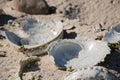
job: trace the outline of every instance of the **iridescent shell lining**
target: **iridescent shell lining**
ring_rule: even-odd
[[[107,44],[107,43],[102,41],[90,39],[78,39],[76,40],[70,39],[66,40],[60,40],[56,41],[49,45],[49,47],[48,51],[51,58],[51,59],[59,69],[66,69],[70,67],[73,69],[76,69],[86,67],[90,67],[95,65],[101,62],[102,61],[104,61],[104,57],[105,58],[107,54],[110,54],[110,49]]]

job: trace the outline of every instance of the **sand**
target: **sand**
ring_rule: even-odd
[[[41,19],[44,17],[48,17],[54,20],[62,22],[64,27],[64,38],[71,39],[79,38],[82,37],[97,38],[97,36],[101,36],[105,34],[106,32],[111,26],[116,25],[120,23],[120,1],[118,0],[46,0],[49,6],[52,6],[56,8],[56,13],[55,13],[48,15],[30,15],[33,17],[37,19]],[[2,39],[1,38],[0,43],[4,46],[0,47],[0,55],[6,55],[1,57],[0,58],[0,80],[19,80],[18,74],[20,67],[20,61],[29,58],[21,52],[20,52],[15,48],[11,45],[9,43],[6,39]],[[50,58],[47,54],[43,56],[39,56],[40,60],[38,63],[37,69],[33,65],[33,68],[30,68],[29,71],[24,73],[23,80],[62,80],[65,75],[70,72],[57,69],[57,68],[50,59]],[[3,9],[7,16],[0,16],[0,19],[1,27],[7,24],[8,20],[18,18],[28,14],[23,13],[16,10],[14,8],[12,1],[2,0],[0,2],[0,8]],[[109,70],[110,71],[120,78],[120,64],[119,59],[120,61],[120,56],[119,52],[112,51],[112,53],[108,56],[106,58],[104,62],[98,65],[108,68]]]

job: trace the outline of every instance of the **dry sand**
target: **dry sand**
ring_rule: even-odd
[[[62,21],[65,29],[64,34],[64,38],[75,39],[73,38],[86,37],[95,38],[98,36],[104,35],[108,28],[112,26],[112,25],[116,25],[120,23],[120,0],[46,0],[50,6],[52,6],[56,7],[56,13],[49,15],[32,15],[32,17],[34,17],[38,19],[40,19],[43,17],[47,17],[45,16],[52,18],[52,19]],[[3,46],[4,47],[0,47],[0,55],[4,54],[7,56],[5,57],[0,57],[0,80],[19,80],[18,77],[18,73],[20,66],[20,60],[28,58],[27,56],[17,50],[12,46],[8,43],[6,39],[1,39],[0,42]],[[28,72],[24,73],[23,80],[62,80],[63,77],[70,72],[59,70],[57,69],[51,61],[48,55],[46,55],[38,58],[40,58],[40,61],[37,63],[40,64],[36,67],[38,68],[36,71],[36,68],[30,69]],[[0,8],[2,8],[7,15],[8,16],[0,16],[0,23],[2,24],[1,26],[5,25],[9,19],[14,19],[22,16],[26,14],[14,10],[14,5],[13,7],[12,1],[9,1],[1,0],[0,4]],[[120,73],[119,75],[120,69],[120,55],[118,52],[112,51],[112,54],[106,58],[105,62],[104,62],[98,65],[100,65],[106,67],[113,73],[117,75],[116,76],[120,77]],[[71,7],[71,12],[70,10]]]

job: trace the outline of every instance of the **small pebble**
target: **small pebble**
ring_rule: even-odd
[[[9,19],[8,24],[12,25],[13,21],[11,19],[10,21]]]
[[[65,20],[61,20],[62,24],[64,21]]]
[[[6,52],[4,51],[0,51],[0,57],[6,57]]]

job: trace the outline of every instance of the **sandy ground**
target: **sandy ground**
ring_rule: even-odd
[[[75,39],[75,38],[84,37],[96,38],[98,36],[104,35],[108,28],[112,26],[112,25],[116,25],[120,23],[120,0],[46,0],[50,6],[52,6],[56,7],[56,13],[49,15],[33,15],[31,16],[38,19],[42,19],[44,17],[49,17],[53,19],[53,20],[57,20],[63,22],[64,30],[65,28],[64,34],[64,38]],[[2,40],[1,38],[0,43],[4,46],[0,47],[0,54],[4,54],[7,56],[3,57],[0,57],[0,80],[19,80],[18,73],[18,72],[20,68],[20,61],[25,59],[29,57],[26,56],[17,50],[12,46],[8,43],[6,39],[5,39]],[[47,55],[41,57],[40,58],[39,56],[40,60],[38,63],[37,69],[35,68],[31,69],[27,72],[24,73],[23,80],[62,80],[63,77],[68,73],[70,73],[66,71],[58,70],[51,61],[49,56]],[[12,1],[9,1],[1,0],[0,4],[0,8],[2,8],[6,14],[6,16],[0,16],[0,20],[1,26],[5,26],[3,25],[7,24],[8,20],[17,18],[22,16],[26,14],[14,10],[14,5],[13,7]],[[120,56],[119,52],[112,51],[110,55],[106,57],[105,62],[104,62],[98,65],[100,65],[106,67],[113,73],[117,76],[120,77],[120,73],[119,75],[120,69]],[[70,8],[72,9],[70,12]]]

